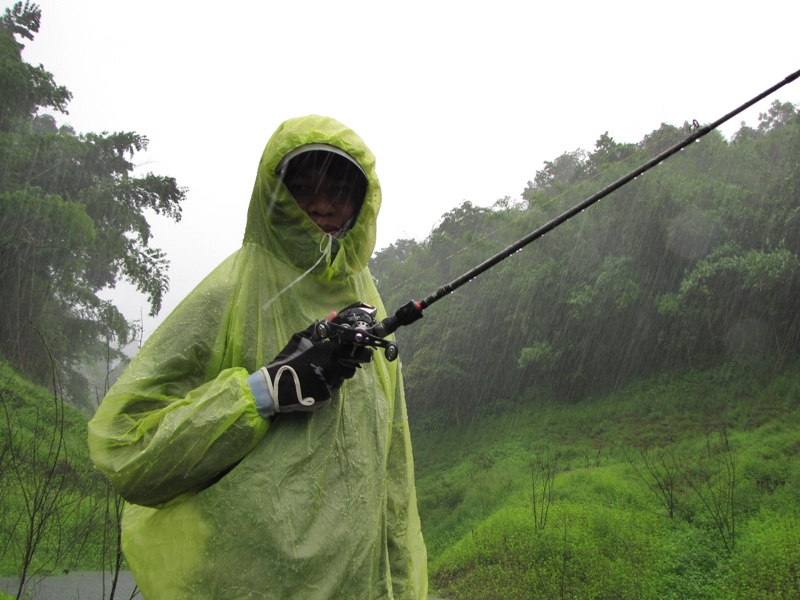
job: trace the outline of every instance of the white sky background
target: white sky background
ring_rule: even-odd
[[[67,115],[56,118],[80,132],[134,131],[150,138],[149,151],[139,156],[142,171],[174,176],[189,192],[180,224],[154,220],[155,245],[165,250],[171,261],[171,288],[158,319],[148,319],[145,298],[121,286],[114,297],[130,319],[144,312],[146,336],[210,270],[240,246],[257,164],[266,141],[284,119],[313,113],[332,116],[357,131],[376,155],[384,201],[379,221],[378,250],[403,237],[425,239],[444,213],[467,200],[485,207],[506,196],[517,199],[544,161],[578,148],[589,150],[605,130],[618,142],[636,142],[664,122],[679,126],[686,120],[710,123],[800,68],[800,2],[792,0],[752,3],[740,1],[551,1],[497,0],[490,2],[271,1],[209,2],[201,0],[37,0],[43,12],[40,32],[22,54],[28,63],[41,64],[74,94]],[[794,82],[722,129],[728,138],[744,119],[752,126],[775,98],[800,103],[800,82]]]

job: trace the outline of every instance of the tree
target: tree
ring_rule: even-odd
[[[778,100],[774,100],[767,112],[759,114],[759,122],[758,129],[761,133],[774,129],[791,122],[798,114],[796,106],[789,102],[782,103]]]
[[[40,108],[52,108],[65,114],[67,104],[71,98],[71,94],[65,87],[56,85],[52,75],[41,66],[35,67],[23,62],[21,56],[24,45],[17,41],[14,36],[18,36],[32,41],[40,26],[41,12],[38,6],[27,1],[23,3],[18,1],[11,9],[7,9],[0,21],[0,131],[7,131],[16,123],[32,118]]]
[[[554,195],[580,181],[586,175],[586,163],[585,152],[579,149],[574,151],[564,153],[552,161],[545,161],[543,170],[537,171],[534,181],[534,187],[539,190],[546,190]]]
[[[678,507],[679,499],[688,457],[676,446],[665,448],[653,448],[646,444],[640,444],[637,449],[641,459],[641,467],[634,458],[626,455],[626,459],[665,510],[670,519],[675,518]]]
[[[530,462],[532,510],[534,527],[537,531],[546,528],[549,510],[553,500],[553,486],[555,477],[559,470],[560,452],[554,448],[542,448],[537,451]]]
[[[587,168],[589,173],[593,174],[615,163],[623,161],[635,153],[636,149],[633,144],[619,144],[605,131],[598,139],[595,144],[595,149],[589,156],[587,160]]]
[[[724,424],[720,424],[719,431],[707,433],[705,450],[695,462],[692,468],[688,468],[684,474],[686,486],[693,491],[704,511],[710,519],[728,553],[732,555],[736,544],[736,526],[739,515],[739,507],[735,497],[738,484],[738,469],[736,452],[731,446],[727,429]]]
[[[800,118],[794,105],[775,101],[757,129],[746,129],[730,144],[720,132],[713,132],[596,205],[490,270],[427,311],[422,322],[398,331],[412,419],[466,423],[478,415],[505,410],[517,402],[552,396],[567,402],[619,387],[663,369],[708,366],[725,360],[774,361],[777,368],[800,351],[800,313],[796,299],[800,293],[800,168]],[[662,125],[637,144],[621,144],[603,133],[590,154],[577,149],[546,162],[523,192],[523,206],[481,208],[465,203],[447,213],[425,241],[380,252],[371,267],[390,309],[450,281],[630,171],[634,166],[688,136],[692,125]]]
[[[132,157],[147,148],[148,138],[134,132],[76,134],[69,126],[58,127],[54,116],[39,111],[50,109],[64,114],[71,95],[65,87],[56,85],[50,72],[22,61],[22,45],[16,37],[32,40],[39,27],[41,12],[37,5],[19,2],[0,19],[0,308],[0,351],[27,375],[41,378],[48,370],[39,334],[64,369],[74,397],[79,364],[105,354],[106,342],[113,340],[119,346],[127,343],[135,333],[135,324],[126,320],[113,303],[101,299],[97,294],[125,279],[148,297],[152,316],[160,310],[161,300],[168,287],[168,261],[161,250],[152,246],[148,214],[158,214],[179,222],[186,192],[173,178],[150,173],[139,175]]]

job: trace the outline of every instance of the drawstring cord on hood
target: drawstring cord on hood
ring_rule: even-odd
[[[283,294],[303,279],[310,273],[325,259],[330,259],[332,253],[334,236],[330,235],[325,235],[319,246],[321,255],[317,261],[307,270],[281,290],[264,304],[262,305],[261,309],[265,310],[276,300]]]

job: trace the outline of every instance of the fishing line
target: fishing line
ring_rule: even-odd
[[[701,127],[695,122],[696,131],[640,166],[574,206],[506,248],[437,290],[420,301],[411,301],[399,308],[395,314],[374,325],[369,333],[382,339],[402,326],[408,325],[423,317],[423,310],[448,295],[486,271],[517,252],[628,183],[706,135],[745,110],[800,77],[800,69],[710,124]]]

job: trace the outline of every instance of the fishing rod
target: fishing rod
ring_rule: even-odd
[[[352,305],[340,312],[332,322],[319,323],[321,337],[336,337],[340,342],[363,346],[383,347],[387,360],[394,360],[398,354],[397,345],[383,338],[403,327],[423,318],[423,310],[546,234],[584,210],[706,135],[756,103],[800,77],[800,69],[720,118],[708,125],[697,128],[695,132],[640,166],[574,206],[506,248],[437,290],[420,301],[410,301],[402,306],[392,315],[379,322],[374,319],[375,309],[362,303]]]

